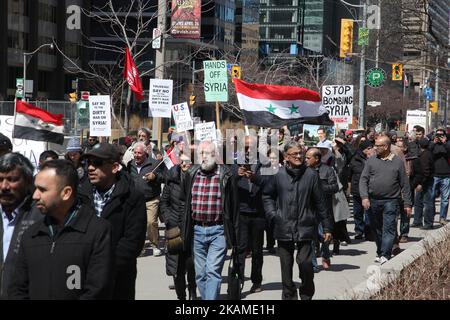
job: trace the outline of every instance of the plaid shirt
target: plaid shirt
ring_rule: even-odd
[[[219,166],[213,174],[205,174],[200,169],[195,177],[192,189],[192,202],[191,200],[192,216],[193,220],[204,222],[222,221],[222,204],[221,199],[222,197],[220,189]]]
[[[94,186],[94,200],[93,198],[94,203],[94,207],[98,217],[100,217],[104,208],[107,203],[111,198],[111,196],[115,188],[114,184],[109,190],[103,193],[100,193]]]

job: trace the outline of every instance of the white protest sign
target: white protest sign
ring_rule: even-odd
[[[426,128],[426,111],[418,110],[407,110],[406,121],[407,130],[408,132],[412,132],[415,125],[419,125],[423,127],[424,128]]]
[[[330,119],[334,121],[336,125],[341,124],[352,124],[353,118],[353,91],[354,93],[353,85],[329,85],[323,86],[322,95],[322,104],[329,112]],[[338,126],[341,128],[343,126]]]
[[[89,128],[91,136],[111,136],[111,101],[109,95],[98,95],[92,96],[92,94],[89,98],[90,127]]]
[[[17,152],[20,153],[30,160],[33,165],[37,170],[39,163],[39,157],[41,153],[47,150],[45,141],[39,141],[19,139],[13,139],[12,134],[14,126],[14,116],[0,116],[0,132],[6,136],[11,140],[13,147],[13,152]],[[35,174],[37,171],[35,169]]]
[[[206,140],[210,140],[214,141],[217,140],[216,129],[215,122],[206,122],[204,123],[196,124],[195,127],[195,136],[196,140],[200,140],[201,141]]]
[[[149,104],[149,117],[171,118],[172,97],[173,87],[173,80],[150,79]]]
[[[176,132],[178,133],[190,130],[194,128],[193,123],[193,121],[191,117],[187,103],[188,102],[183,102],[185,103],[177,104],[172,106],[172,113],[175,121],[176,127]]]

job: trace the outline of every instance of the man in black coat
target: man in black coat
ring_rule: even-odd
[[[12,277],[23,234],[32,224],[42,218],[41,214],[37,209],[32,208],[33,178],[34,167],[29,160],[19,153],[8,153],[0,158],[0,211],[2,218],[0,221],[0,258],[0,299],[8,299],[7,290],[10,281]]]
[[[137,273],[137,258],[140,254],[144,245],[146,232],[146,213],[144,196],[136,188],[128,173],[120,169],[120,153],[116,146],[105,143],[100,143],[82,157],[87,159],[88,181],[84,182],[79,191],[79,195],[83,203],[89,205],[95,210],[96,214],[110,222],[112,226],[112,232],[114,256],[114,284],[113,299],[135,299],[135,285]]]
[[[361,142],[358,149],[349,166],[350,186],[351,192],[353,199],[353,209],[355,225],[355,239],[362,239],[371,240],[372,238],[367,214],[362,205],[362,201],[359,190],[359,181],[368,157],[374,155],[373,144],[370,140],[366,140]]]
[[[43,164],[35,180],[36,189],[33,195],[37,207],[46,217],[31,226],[23,236],[13,277],[8,289],[9,299],[44,299],[48,300],[111,299],[112,266],[111,227],[108,222],[97,217],[91,208],[77,202],[78,174],[72,164],[66,160],[51,160]]]
[[[286,162],[286,166],[279,169],[278,173],[269,180],[263,191],[263,202],[267,219],[274,222],[274,236],[278,241],[278,253],[280,257],[283,289],[282,294],[282,299],[287,300],[297,299],[296,287],[292,279],[293,253],[297,246],[297,255],[296,260],[299,267],[302,283],[299,289],[301,299],[312,299],[315,289],[313,280],[314,276],[312,261],[312,244],[315,234],[317,221],[322,221],[324,232],[324,241],[331,241],[332,218],[328,213],[320,185],[318,173],[304,164],[304,157],[301,147],[297,142],[291,141],[284,146],[284,158]]]
[[[306,165],[314,170],[318,172],[319,176],[320,186],[324,194],[325,204],[328,212],[328,216],[333,217],[333,195],[339,191],[339,187],[337,177],[335,172],[333,168],[321,162],[321,153],[319,149],[315,148],[310,148],[306,154]],[[322,241],[323,235],[323,227],[320,220],[318,222],[320,240],[318,241],[322,242],[321,252],[322,254],[322,265],[324,269],[329,269],[331,262],[331,255],[329,249],[329,242]],[[335,246],[339,246],[336,243]],[[334,218],[333,221],[334,224]]]
[[[434,169],[433,156],[428,149],[430,143],[427,138],[422,138],[417,142],[421,150],[418,158],[414,160],[412,164],[414,175],[412,178],[411,183],[412,190],[416,191],[414,206],[414,220],[412,226],[415,227],[423,226],[428,227],[433,225],[434,219],[434,209],[433,186],[433,173]]]
[[[163,172],[164,164],[148,156],[146,149],[146,145],[142,142],[138,142],[134,147],[133,153],[135,158],[128,163],[127,168],[131,178],[134,182],[137,190],[139,190],[144,196],[147,215],[147,236],[150,241],[152,252],[154,256],[160,256],[162,253],[158,246],[159,242],[158,215],[158,208],[160,200],[161,189],[161,185],[164,181],[164,176]]]

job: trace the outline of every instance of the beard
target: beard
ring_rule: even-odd
[[[208,159],[202,162],[201,166],[201,170],[206,172],[210,172],[214,170],[216,166],[216,162],[214,158],[210,158],[212,159]]]

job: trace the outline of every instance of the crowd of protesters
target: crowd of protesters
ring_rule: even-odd
[[[78,137],[69,140],[64,156],[49,149],[40,155],[37,176],[29,160],[15,151],[8,138],[0,135],[0,201],[2,244],[0,272],[0,299],[134,299],[138,257],[149,253],[155,256],[166,255],[166,274],[172,277],[178,299],[216,300],[219,296],[225,259],[231,248],[237,265],[234,273],[229,273],[229,297],[234,297],[232,283],[236,280],[239,291],[243,287],[246,257],[251,256],[251,293],[262,291],[264,250],[280,257],[283,299],[311,299],[314,295],[314,273],[329,270],[333,255],[340,255],[340,247],[356,241],[373,241],[376,248],[375,263],[384,264],[399,252],[400,244],[407,242],[410,226],[429,230],[435,228],[435,199],[440,196],[439,225],[446,225],[450,191],[450,143],[444,128],[426,135],[423,127],[415,126],[411,135],[400,136],[397,131],[384,132],[343,130],[328,141],[325,128],[318,128],[319,141],[313,146],[306,147],[301,136],[290,138],[283,128],[275,137],[269,132],[264,137],[268,148],[263,152],[256,153],[261,136],[232,137],[232,152],[210,140],[192,142],[192,136],[169,133],[169,144],[159,151],[148,129],[141,128],[135,137],[124,137],[110,144],[92,136],[82,143]],[[302,282],[298,291],[293,280],[294,251]],[[354,239],[350,238],[347,227],[353,205]],[[164,223],[165,237],[160,237],[159,222]],[[169,157],[173,167],[166,166]]]

